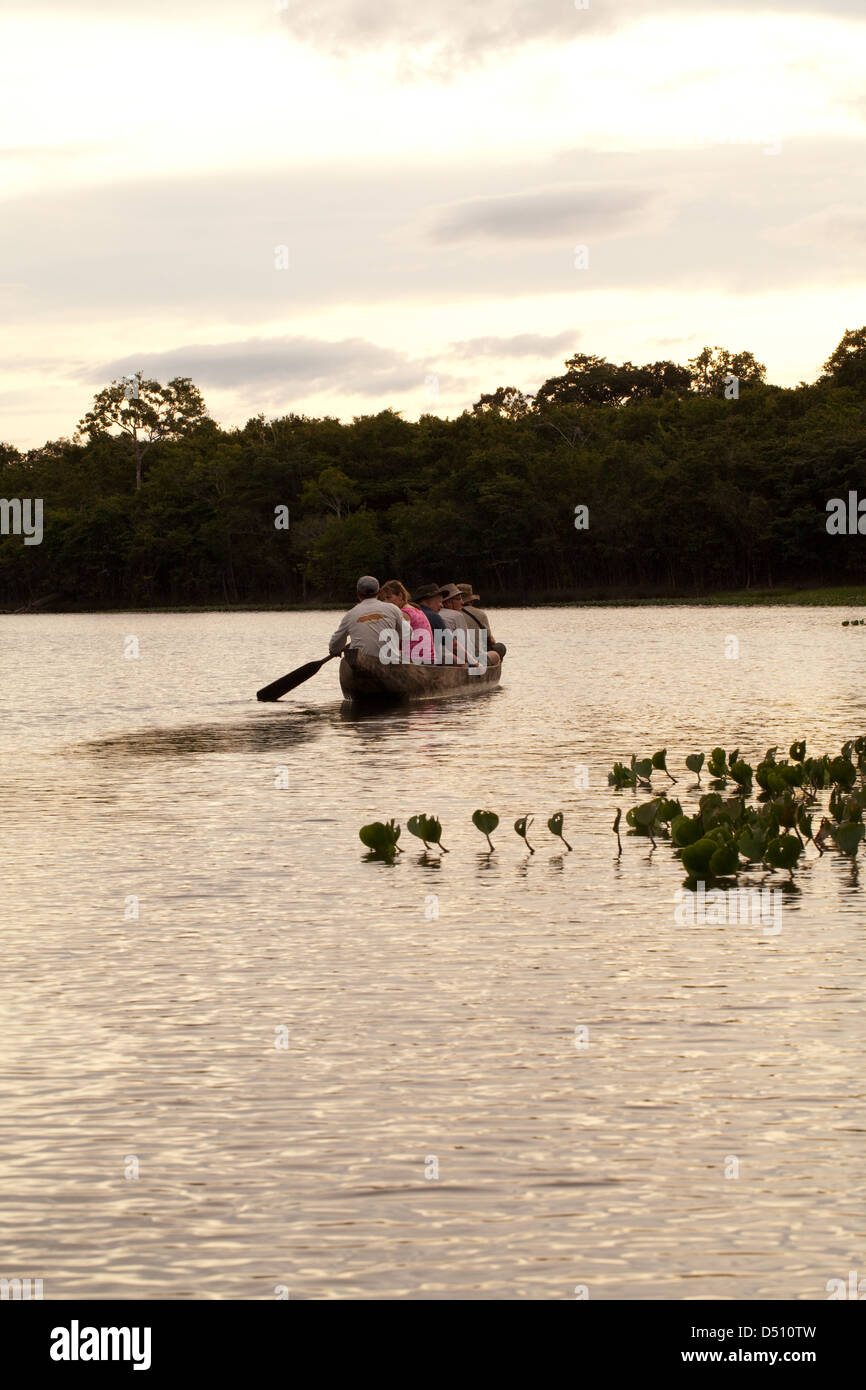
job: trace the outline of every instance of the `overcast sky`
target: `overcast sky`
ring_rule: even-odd
[[[533,390],[575,350],[640,362],[666,357],[684,362],[706,343],[753,350],[780,385],[813,379],[845,330],[866,323],[866,93],[866,5],[860,0],[752,0],[747,6],[675,0],[426,0],[149,0],[140,13],[113,0],[0,0],[0,438],[24,448],[73,432],[96,390],[125,372],[193,377],[220,423],[238,426],[258,411],[350,417],[392,406],[411,419],[426,411],[453,416],[499,384]]]

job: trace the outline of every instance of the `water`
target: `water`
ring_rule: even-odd
[[[752,925],[677,926],[672,901],[683,874],[667,847],[627,838],[617,863],[611,817],[635,799],[605,785],[612,760],[665,745],[684,805],[697,800],[683,757],[721,742],[751,758],[802,735],[816,754],[866,730],[865,631],[843,627],[834,609],[509,610],[495,615],[495,634],[510,645],[500,689],[478,697],[361,719],[346,715],[332,663],[278,706],[256,705],[254,690],[325,650],[333,613],[0,617],[4,866],[0,924],[2,1277],[44,1278],[45,1298],[290,1298],[569,1299],[584,1285],[591,1299],[826,1299],[826,1280],[866,1269],[863,1217],[865,887],[839,855],[809,852],[775,937]],[[425,865],[412,837],[394,866],[362,862],[361,823],[419,811],[438,814],[449,855]],[[493,856],[468,818],[477,806],[500,812]],[[561,808],[573,853],[560,852],[544,821]],[[535,814],[530,857],[510,826],[522,813]],[[127,636],[138,637],[139,658],[123,657]]]

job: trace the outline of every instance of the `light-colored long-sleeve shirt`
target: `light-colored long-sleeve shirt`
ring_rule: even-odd
[[[379,657],[382,645],[378,634],[389,628],[401,631],[401,625],[405,620],[399,608],[393,604],[370,597],[359,602],[347,612],[329,641],[329,654],[338,655],[348,643],[351,648],[362,650],[373,656]]]
[[[477,625],[471,620],[474,619],[486,629],[488,636],[488,642],[492,645],[493,637],[488,616],[485,611],[473,605],[468,605],[464,604],[462,611],[469,618],[471,627]]]

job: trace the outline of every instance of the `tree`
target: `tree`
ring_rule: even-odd
[[[505,418],[516,419],[526,416],[531,408],[532,400],[516,387],[498,387],[495,392],[482,395],[472,408],[472,414],[477,415],[495,413]]]
[[[566,372],[562,375],[548,379],[539,389],[535,397],[536,409],[542,406],[572,404],[584,405],[595,404],[618,404],[621,396],[621,368],[596,355],[575,354],[565,362]]]
[[[330,521],[320,537],[313,546],[307,569],[307,578],[317,587],[332,597],[342,597],[353,594],[356,581],[360,574],[380,572],[384,559],[384,547],[373,512],[363,508],[339,520],[335,518]]]
[[[838,346],[825,363],[823,369],[825,374],[835,385],[862,388],[866,382],[866,326],[856,330],[846,330]]]
[[[132,441],[136,467],[136,491],[141,488],[143,460],[153,446],[163,440],[178,439],[189,434],[207,418],[205,403],[200,393],[189,378],[174,378],[164,388],[157,380],[145,379],[140,371],[130,379],[116,380],[95,396],[92,408],[79,423],[77,431],[88,435],[92,440],[116,427]]]
[[[324,508],[333,512],[338,520],[359,500],[358,490],[352,480],[340,469],[330,465],[320,472],[316,481],[305,484],[301,497],[301,505],[306,508]]]
[[[734,353],[722,348],[705,346],[695,358],[689,360],[693,392],[704,395],[722,395],[725,387],[725,377],[736,376],[740,384],[744,382],[764,382],[767,367],[757,361],[751,352],[745,351]]]

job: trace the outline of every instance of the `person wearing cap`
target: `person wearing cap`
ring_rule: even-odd
[[[348,652],[360,650],[379,658],[382,648],[380,633],[390,628],[402,634],[403,615],[395,603],[382,601],[378,597],[380,586],[378,579],[366,574],[357,581],[357,604],[345,614],[329,643],[329,653],[333,656],[340,655],[348,646]]]
[[[485,611],[474,606],[480,601],[480,596],[474,591],[473,586],[467,583],[462,583],[457,586],[463,596],[462,612],[474,626],[486,628],[488,649],[496,652],[503,658],[507,650],[505,644],[495,642],[493,636],[488,616]]]

